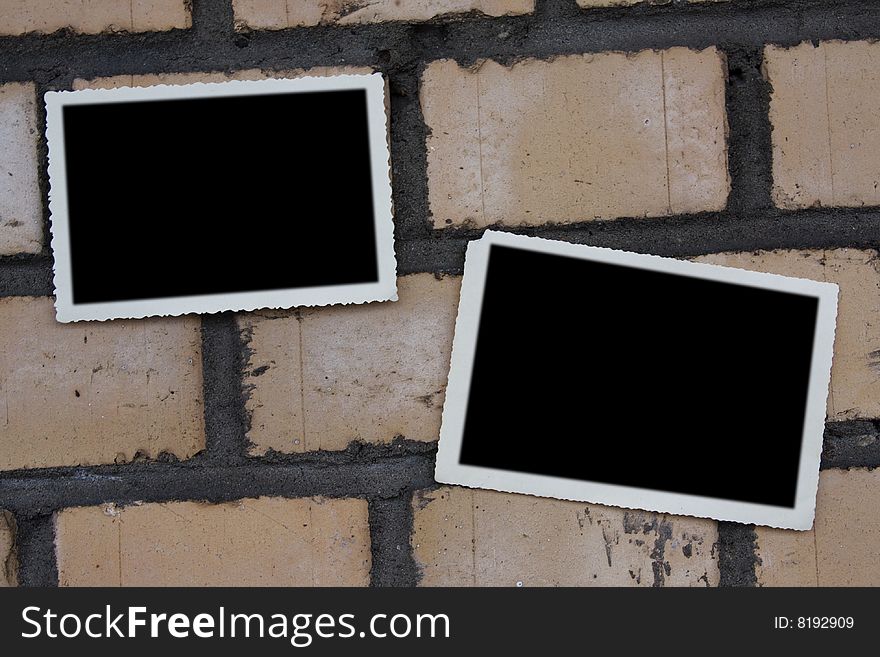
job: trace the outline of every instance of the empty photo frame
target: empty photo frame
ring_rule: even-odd
[[[794,529],[809,529],[813,520],[835,329],[837,287],[832,284],[489,231],[468,246],[435,474],[438,482]]]
[[[396,281],[384,80],[377,74],[54,92],[46,93],[51,222],[57,318],[61,322],[396,300]]]

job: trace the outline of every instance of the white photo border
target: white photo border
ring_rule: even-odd
[[[834,284],[603,248],[579,245],[488,230],[482,238],[469,243],[454,338],[450,372],[443,411],[435,474],[437,482],[623,507],[806,531],[813,525],[836,321],[838,287]],[[608,484],[461,464],[460,454],[490,249],[494,245],[498,245],[631,267],[814,297],[818,304],[805,418],[794,508],[789,508],[619,485]]]
[[[47,123],[46,130],[49,158],[48,171],[50,184],[49,201],[52,249],[54,254],[54,278],[56,317],[59,322],[135,318],[229,311],[247,311],[265,308],[284,308],[397,300],[394,242],[385,81],[380,73],[373,73],[247,81],[233,80],[224,82],[47,92],[45,96]],[[379,278],[378,282],[184,296],[92,303],[74,303],[70,245],[63,117],[63,108],[72,105],[275,94],[340,90],[365,90],[367,98],[367,115],[372,181],[374,225]]]

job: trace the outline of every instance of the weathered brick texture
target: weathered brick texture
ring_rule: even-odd
[[[795,532],[766,528],[758,528],[758,555],[760,562],[757,571],[759,586],[880,586],[880,570],[875,547],[880,539],[880,507],[876,502],[880,493],[880,470],[853,469],[849,470],[830,470],[821,472],[814,529],[807,532]]]
[[[770,115],[773,131],[773,199],[779,207],[794,209],[815,206],[859,206],[880,204],[880,67],[880,43],[830,41],[817,44],[805,43],[789,50],[769,45],[765,51],[766,75],[773,88]]]
[[[413,440],[429,441],[438,439],[460,284],[459,277],[436,277],[431,274],[416,274],[398,279],[399,302],[309,309],[292,312],[265,312],[240,316],[240,322],[250,354],[245,380],[249,393],[247,407],[251,417],[250,439],[257,454],[271,449],[284,452],[344,449],[350,441],[387,442],[400,435]]]
[[[436,490],[418,492],[413,501],[415,518],[412,542],[415,558],[422,571],[422,586],[586,586],[595,585],[628,586],[717,586],[718,570],[716,551],[717,531],[714,521],[681,517],[459,487],[442,487]]]
[[[163,31],[178,28],[189,28],[191,24],[190,2],[186,0],[62,0],[0,0],[0,35],[16,35],[31,32],[49,33],[66,28],[82,33]]]
[[[371,561],[366,501],[351,499],[336,500],[260,498],[216,505],[194,502],[178,502],[120,507],[112,505],[67,509],[58,513],[56,544],[60,584],[64,586],[363,586],[368,584]]]
[[[239,29],[282,29],[293,27],[332,24],[342,25],[396,21],[419,22],[442,16],[466,14],[471,12],[491,16],[528,14],[534,10],[534,0],[407,0],[403,2],[394,0],[233,0],[236,24]]]
[[[840,287],[837,324],[830,390],[827,406],[828,419],[838,420],[880,417],[880,379],[877,375],[880,352],[880,263],[875,252],[849,249],[810,251],[782,251],[713,255],[697,258],[698,261],[835,283]]]
[[[29,83],[10,83],[0,86],[0,190],[0,256],[21,253],[39,253],[42,248],[42,206],[38,184],[36,94],[34,85]]]
[[[165,451],[185,459],[204,447],[200,321],[197,317],[63,324],[56,323],[51,298],[10,297],[0,299],[0,406],[4,411],[4,422],[0,424],[0,469],[127,462],[139,454],[153,458]]]
[[[0,588],[4,587],[15,586],[17,583],[17,560],[15,552],[15,524],[12,514],[0,509]]]
[[[534,225],[633,216],[655,216],[723,209],[730,186],[726,163],[726,126],[723,58],[714,47],[698,52],[680,47],[664,51],[565,56],[551,61],[525,60],[508,67],[489,60],[467,69],[450,60],[433,61],[424,72],[421,91],[422,109],[430,134],[427,140],[429,199],[434,226]]]

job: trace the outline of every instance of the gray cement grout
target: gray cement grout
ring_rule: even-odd
[[[369,500],[369,516],[372,558],[371,586],[416,586],[420,578],[419,569],[413,557],[410,541],[413,529],[412,489],[391,498],[375,498]]]
[[[15,516],[16,526],[16,548],[18,564],[18,582],[20,586],[36,587],[58,586],[58,574],[55,551],[55,527],[53,514],[30,515],[18,512]]]
[[[746,586],[757,586],[756,566],[759,560],[757,553],[756,535],[754,526],[728,522],[718,522],[718,557],[720,576],[719,587]]]
[[[203,316],[201,321],[203,390],[206,448],[203,456],[211,463],[230,465],[244,462],[247,457],[248,442],[246,437],[249,422],[245,405],[245,391],[243,387],[244,350],[234,313],[228,312]]]
[[[182,462],[145,461],[120,465],[78,466],[4,471],[0,480],[0,506],[17,514],[30,515],[47,514],[67,507],[90,506],[113,502],[123,505],[139,502],[200,501],[217,503],[264,496],[295,498],[318,496],[333,498],[356,497],[371,500],[391,499],[415,490],[433,486],[434,445],[400,442],[390,446],[356,445],[342,452],[322,452],[288,456],[284,458],[256,457],[235,465],[221,464],[198,457]]]
[[[760,46],[722,48],[727,62],[726,113],[728,124],[728,165],[731,181],[731,189],[727,205],[727,213],[733,216],[745,216],[773,206],[771,198],[772,176],[772,162],[771,129],[769,113],[771,87],[762,74],[763,50]]]

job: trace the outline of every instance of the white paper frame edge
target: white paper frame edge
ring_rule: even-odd
[[[792,529],[807,530],[813,525],[836,321],[838,287],[834,284],[589,246],[579,245],[488,230],[481,239],[469,243],[453,344],[450,373],[443,412],[435,474],[437,482],[660,512]],[[493,244],[711,280],[818,297],[818,305],[807,401],[794,509],[626,486],[581,481],[460,464],[459,459],[489,252]]]
[[[390,173],[390,159],[385,102],[385,81],[380,73],[330,76],[188,84],[49,92],[45,94],[47,115],[48,169],[50,183],[49,206],[51,221],[51,244],[55,259],[54,274],[56,317],[59,322],[183,315],[187,313],[206,313],[338,304],[357,304],[375,301],[396,301],[397,297]],[[71,262],[66,185],[65,150],[62,111],[65,106],[84,104],[277,94],[296,92],[348,90],[363,89],[367,95],[367,112],[378,270],[379,278],[377,282],[304,288],[226,293],[93,303],[73,304]]]

